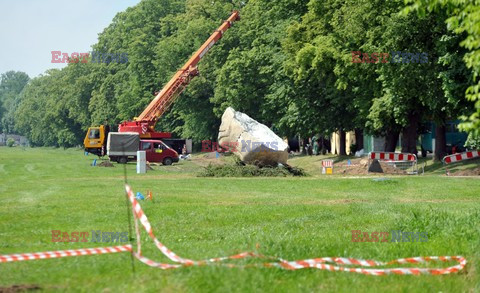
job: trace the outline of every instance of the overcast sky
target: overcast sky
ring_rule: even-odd
[[[78,52],[91,52],[91,45],[97,42],[98,35],[108,26],[115,15],[129,7],[136,5],[141,0],[0,0],[0,74],[10,70],[26,72],[32,78],[43,73],[48,69],[65,67],[66,63],[55,64],[51,63],[52,56],[51,51],[60,51],[69,53]]]

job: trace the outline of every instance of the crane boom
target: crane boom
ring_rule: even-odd
[[[230,17],[220,26],[176,73],[139,116],[132,121],[128,121],[122,122],[119,126],[119,132],[138,132],[142,138],[167,138],[171,137],[171,133],[159,132],[155,132],[154,128],[158,119],[166,112],[169,107],[181,93],[194,77],[198,75],[197,64],[217,41],[222,37],[223,33],[231,27],[233,22],[239,19],[239,12],[234,10]]]

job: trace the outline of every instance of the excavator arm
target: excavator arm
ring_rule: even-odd
[[[170,138],[172,134],[164,132],[155,132],[154,128],[159,118],[166,112],[169,107],[182,92],[194,77],[198,75],[197,64],[205,55],[209,50],[222,36],[232,25],[234,21],[239,20],[239,11],[234,11],[230,17],[221,25],[177,72],[139,116],[132,121],[125,121],[119,125],[119,132],[138,132],[142,138]]]

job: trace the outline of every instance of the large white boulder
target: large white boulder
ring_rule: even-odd
[[[243,113],[236,111],[232,108],[228,107],[222,116],[222,120],[219,131],[218,139],[219,145],[237,155],[244,163],[268,166],[275,166],[279,163],[286,164],[288,157],[288,144],[286,143],[266,126],[256,121],[247,115]]]

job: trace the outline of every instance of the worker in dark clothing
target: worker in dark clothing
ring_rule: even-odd
[[[110,127],[108,123],[108,120],[105,120],[104,125],[105,144],[104,145],[102,148],[102,156],[106,155],[106,148],[108,141],[108,135],[110,131]]]

